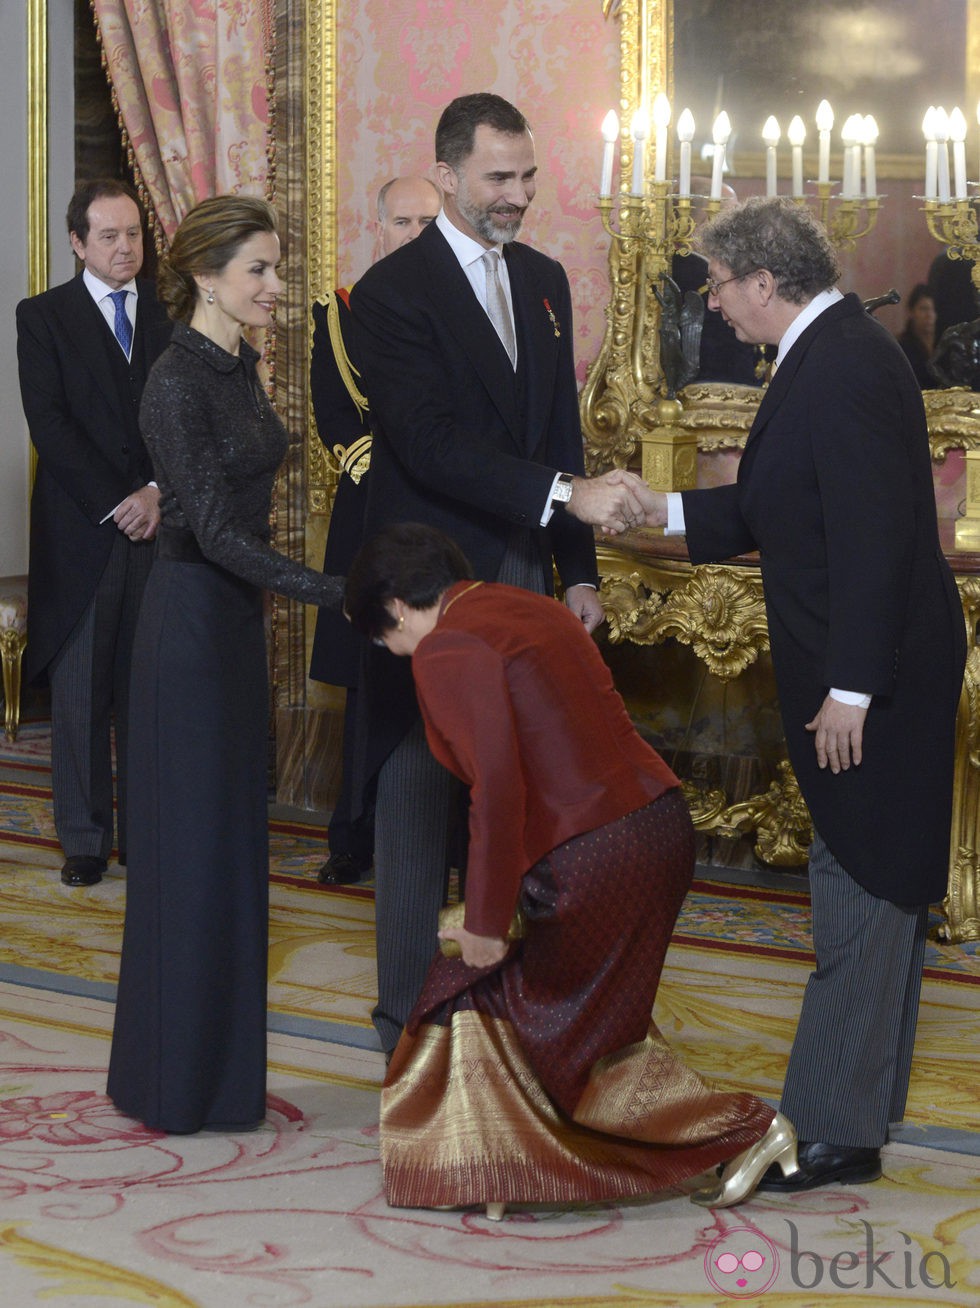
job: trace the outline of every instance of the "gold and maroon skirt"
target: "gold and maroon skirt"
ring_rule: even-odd
[[[644,808],[563,844],[525,874],[520,898],[527,932],[499,965],[478,970],[438,955],[388,1070],[381,1101],[381,1156],[387,1200],[392,1206],[427,1207],[507,1203],[557,1203],[616,1200],[669,1189],[730,1158],[763,1137],[775,1113],[753,1095],[715,1090],[675,1057],[650,1018],[675,918],[691,883],[694,838],[686,803],[676,789]]]

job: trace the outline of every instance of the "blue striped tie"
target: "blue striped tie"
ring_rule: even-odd
[[[133,335],[132,326],[126,311],[126,305],[127,291],[122,289],[112,292],[110,297],[113,301],[115,309],[113,329],[116,337],[125,354],[129,358]]]

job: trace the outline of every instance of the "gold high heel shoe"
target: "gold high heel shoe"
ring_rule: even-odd
[[[769,1166],[778,1162],[784,1177],[798,1171],[796,1130],[790,1120],[777,1112],[765,1135],[756,1143],[727,1163],[716,1185],[691,1193],[691,1202],[710,1208],[736,1206],[751,1195]]]
[[[487,1220],[497,1222],[501,1221],[505,1214],[505,1203],[492,1202],[486,1204],[486,1216]]]

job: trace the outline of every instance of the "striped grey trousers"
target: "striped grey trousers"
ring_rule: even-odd
[[[445,900],[449,868],[451,816],[460,794],[460,782],[435,760],[428,748],[421,719],[386,759],[379,772],[375,809],[375,907],[379,1001],[371,1016],[385,1052],[393,1050],[417,999],[438,946],[438,913]],[[545,582],[535,540],[528,530],[518,530],[512,536],[496,580],[544,594]]]
[[[791,1051],[780,1109],[794,1124],[801,1140],[856,1147],[879,1147],[886,1142],[889,1123],[901,1122],[905,1107],[917,1019],[928,915],[928,907],[903,907],[871,895],[849,876],[818,835],[811,846],[809,867],[816,967],[807,983],[799,1022]]]

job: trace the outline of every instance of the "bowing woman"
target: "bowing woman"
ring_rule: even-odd
[[[707,1084],[672,1053],[650,1017],[667,946],[694,869],[694,833],[677,779],[634,729],[603,660],[579,620],[555,600],[504,585],[476,582],[456,543],[426,525],[402,524],[386,528],[364,546],[348,577],[344,606],[355,628],[396,655],[409,656],[428,741],[436,758],[470,787],[470,838],[463,920],[439,933],[462,957],[436,957],[389,1067],[381,1097],[381,1155],[387,1201],[397,1206],[429,1207],[483,1205],[497,1218],[506,1204],[617,1200],[672,1188],[728,1160],[719,1180],[694,1197],[703,1204],[723,1207],[745,1199],[771,1162],[795,1170],[795,1134],[789,1121],[749,1094],[724,1092]]]
[[[271,549],[269,519],[273,482],[287,449],[287,435],[257,376],[258,355],[242,334],[243,328],[267,328],[282,287],[278,274],[280,247],[271,206],[256,197],[224,196],[203,201],[183,219],[160,269],[158,292],[176,322],[170,345],[150,372],[141,403],[140,424],[160,490],[161,522],[158,545],[139,617],[133,656],[131,751],[132,819],[125,924],[108,1091],[119,1110],[165,1132],[256,1127],[265,1115],[268,880],[266,749],[268,694],[263,591],[272,590],[309,604],[339,606],[342,584]]]

